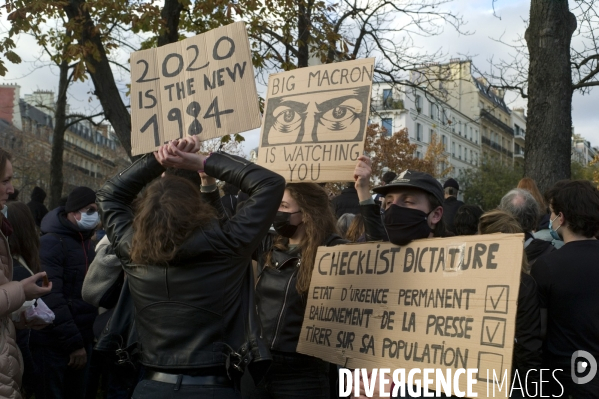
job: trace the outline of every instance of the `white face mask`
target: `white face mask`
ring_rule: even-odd
[[[94,212],[91,216],[86,213],[81,213],[81,220],[78,220],[77,223],[80,229],[83,230],[91,230],[95,228],[98,224],[99,222],[99,217],[98,212]]]

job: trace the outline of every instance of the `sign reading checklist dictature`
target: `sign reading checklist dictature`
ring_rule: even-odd
[[[374,58],[357,60],[298,69],[269,76],[266,105],[257,163],[284,176],[287,182],[333,182],[353,180],[353,172],[358,157],[363,154],[369,111],[374,64]]]
[[[243,23],[238,22],[171,44],[156,48],[134,52],[131,57],[132,154],[137,155],[153,151],[166,142],[192,135],[198,135],[202,141],[209,139],[246,131],[260,126],[259,102],[256,89],[247,32]]]
[[[387,242],[355,244],[318,248],[299,345],[298,352],[314,356],[350,368],[373,368],[406,369],[406,376],[410,369],[479,369],[473,391],[480,397],[487,397],[487,382],[492,385],[493,370],[500,382],[506,370],[509,388],[515,328],[516,308],[523,252],[523,234],[494,234],[490,235],[419,240],[400,247]],[[459,387],[466,393],[466,378],[462,376]],[[434,382],[429,388],[435,390]]]

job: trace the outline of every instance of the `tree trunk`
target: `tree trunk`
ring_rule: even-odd
[[[310,56],[310,51],[309,47],[311,40],[311,20],[312,0],[299,0],[298,5],[298,51],[297,64],[298,68],[307,67]]]
[[[68,73],[69,67],[68,62],[63,60],[59,66],[59,81],[58,96],[55,111],[55,122],[53,136],[51,158],[50,183],[50,210],[57,207],[62,196],[63,182],[63,166],[64,138],[66,122],[66,115],[67,93],[69,84]]]
[[[131,119],[130,114],[122,99],[114,78],[99,32],[95,31],[95,26],[89,13],[83,10],[82,4],[86,4],[85,0],[70,0],[67,6],[64,7],[70,23],[80,23],[84,26],[78,41],[80,45],[93,47],[98,52],[90,51],[85,59],[87,69],[92,79],[95,90],[94,94],[98,97],[103,108],[106,117],[112,125],[121,144],[131,158]]]
[[[542,193],[559,180],[570,178],[572,121],[571,113],[572,95],[573,90],[570,63],[570,47],[572,35],[576,28],[576,18],[569,10],[567,0],[531,0],[530,23],[525,35],[530,57],[529,73],[528,77],[529,89],[527,130],[525,149],[525,174],[535,180]]]
[[[172,43],[177,42],[179,38],[178,29],[180,19],[180,15],[183,9],[183,5],[177,0],[166,0],[163,8],[161,11],[161,17],[165,25],[165,31],[158,37],[157,44],[158,47]]]

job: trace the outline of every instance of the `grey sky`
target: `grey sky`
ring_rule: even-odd
[[[456,0],[449,5],[453,12],[461,13],[467,22],[465,29],[474,33],[468,36],[458,34],[449,26],[442,35],[430,38],[415,38],[419,50],[442,50],[449,58],[469,56],[480,71],[489,71],[489,61],[493,56],[495,60],[503,58],[509,59],[510,49],[492,40],[503,36],[503,40],[508,42],[524,35],[525,21],[528,17],[530,2],[520,0],[498,0],[495,4],[495,16],[492,10],[492,0]],[[43,63],[34,60],[39,56],[39,49],[32,38],[25,36],[19,38],[17,50],[25,62],[19,65],[7,64],[9,71],[6,77],[0,78],[0,83],[18,83],[21,87],[21,97],[36,90],[50,90],[57,91],[58,81],[58,68],[48,66],[35,69]],[[599,113],[596,105],[599,101],[599,87],[589,94],[583,96],[579,93],[574,93],[572,114],[575,132],[589,140],[593,146],[599,146]],[[98,102],[92,94],[94,88],[90,80],[82,83],[78,82],[69,91],[69,103],[72,110],[96,113],[101,110]],[[251,149],[258,146],[259,130],[244,133],[246,140],[244,144],[246,154]],[[526,106],[526,102],[513,95],[507,95],[511,107]],[[8,26],[5,14],[0,19],[0,32],[5,32]],[[128,81],[127,72],[119,72],[122,88]],[[128,55],[124,51],[119,58],[126,60]],[[264,88],[259,88],[260,95],[264,95]]]

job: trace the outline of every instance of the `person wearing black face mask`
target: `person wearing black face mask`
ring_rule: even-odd
[[[361,213],[366,222],[366,231],[369,241],[383,240],[399,245],[407,245],[411,240],[433,237],[443,237],[449,235],[442,220],[443,212],[443,189],[440,183],[427,173],[410,170],[406,170],[401,173],[391,182],[383,186],[375,187],[373,191],[384,196],[383,205],[384,213],[381,219],[379,206],[375,205],[370,195],[369,188],[371,172],[371,160],[365,156],[361,156],[355,169],[354,176],[361,207]]]
[[[337,235],[336,220],[330,208],[327,193],[323,188],[313,183],[294,183],[288,184],[273,224],[276,234],[270,234],[264,239],[260,248],[254,255],[260,271],[256,285],[256,299],[258,311],[262,325],[262,336],[270,347],[273,359],[273,364],[265,377],[259,385],[248,392],[242,392],[243,396],[255,399],[301,398],[326,399],[330,398],[329,364],[317,358],[300,354],[296,350],[305,311],[308,292],[317,249],[321,245],[331,246],[349,242]],[[331,377],[337,377],[336,368]]]

